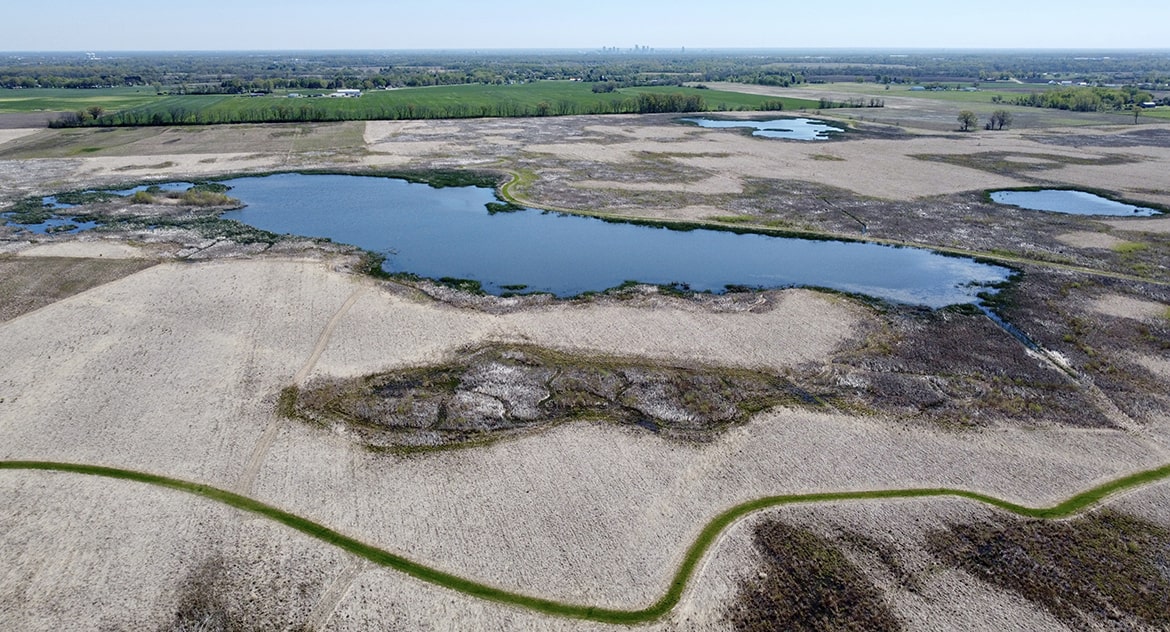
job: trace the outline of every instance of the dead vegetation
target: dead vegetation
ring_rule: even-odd
[[[741,580],[735,600],[729,605],[726,617],[736,631],[749,632],[770,630],[817,631],[842,630],[891,631],[904,629],[902,623],[894,616],[882,593],[837,545],[806,529],[775,520],[758,523],[753,532],[753,542],[761,561],[756,575]]]
[[[640,360],[576,356],[528,346],[491,345],[461,352],[457,359],[447,364],[378,374],[354,379],[320,379],[301,389],[286,389],[281,401],[284,414],[327,425],[371,448],[403,450],[448,448],[474,445],[547,427],[564,420],[591,419],[640,427],[675,440],[709,441],[725,428],[745,421],[750,414],[780,403],[817,403],[817,398],[781,377],[757,371],[672,366]]]
[[[1104,625],[1117,629],[1132,629],[1143,626],[1159,629],[1170,627],[1170,529],[1111,510],[1100,510],[1070,521],[1025,520],[1001,515],[989,520],[972,524],[955,524],[928,537],[930,547],[940,559],[995,585],[1014,592],[1044,608],[1075,630],[1099,629]]]
[[[1096,302],[1104,299],[1115,302],[1126,299],[1151,305],[1155,311],[1160,306],[1170,306],[1170,286],[1036,268],[1028,270],[1018,284],[1004,293],[999,306],[1002,315],[1043,346],[1059,352],[1068,359],[1069,363],[1109,395],[1114,403],[1135,420],[1153,422],[1170,414],[1170,397],[1166,397],[1163,377],[1155,374],[1141,362],[1142,358],[1163,358],[1170,352],[1170,320],[1156,317],[1128,317],[1123,314],[1108,314],[1094,308]]]
[[[1027,348],[983,314],[954,311],[929,312],[902,308],[887,313],[887,329],[874,333],[863,347],[853,352],[840,354],[823,373],[810,377],[817,389],[852,403],[853,409],[878,411],[904,419],[914,419],[950,426],[980,426],[1008,421],[1030,424],[1050,423],[1086,427],[1108,427],[1111,421],[1093,407],[1085,393],[1070,377],[1029,352]]]
[[[6,321],[44,306],[94,287],[125,277],[155,264],[154,260],[45,257],[0,257],[0,322]]]
[[[1110,154],[1099,157],[1079,157],[1060,154],[1023,152],[1002,152],[983,152],[964,154],[918,154],[911,157],[926,161],[941,162],[986,171],[994,174],[1025,178],[1039,172],[1059,169],[1067,165],[1111,166],[1140,162],[1142,158],[1116,154]]]

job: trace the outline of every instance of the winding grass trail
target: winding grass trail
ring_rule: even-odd
[[[978,501],[1025,517],[1052,519],[1068,517],[1112,495],[1170,477],[1170,464],[1125,476],[1079,493],[1052,507],[1031,508],[976,492],[947,488],[901,489],[800,494],[764,497],[732,507],[709,521],[689,548],[666,593],[649,607],[636,610],[612,609],[565,603],[504,590],[434,569],[349,537],[320,524],[243,495],[206,485],[139,471],[93,465],[38,461],[14,461],[0,461],[0,470],[31,470],[65,472],[140,482],[187,492],[263,516],[380,565],[394,569],[426,582],[484,599],[521,607],[546,614],[617,624],[636,624],[658,619],[677,605],[697,565],[719,534],[737,520],[756,511],[786,505],[880,499],[955,497]]]

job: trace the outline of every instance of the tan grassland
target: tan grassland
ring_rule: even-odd
[[[1082,231],[1077,231],[1056,236],[1056,239],[1062,243],[1077,248],[1108,250],[1126,241],[1110,234]]]
[[[149,258],[152,254],[142,247],[112,240],[74,240],[40,244],[18,251],[17,255],[23,257],[54,257],[122,259]]]
[[[567,422],[539,432],[472,448],[406,455],[368,451],[339,430],[287,419],[276,413],[281,388],[323,377],[343,377],[444,362],[462,348],[488,343],[532,344],[575,354],[643,358],[680,366],[746,367],[778,373],[819,368],[830,354],[863,346],[885,317],[852,299],[805,290],[767,291],[750,300],[688,300],[648,292],[582,301],[515,302],[490,310],[467,300],[443,302],[410,288],[353,274],[341,249],[296,242],[242,246],[173,229],[100,239],[90,236],[33,236],[0,226],[0,265],[22,276],[38,300],[0,320],[0,459],[41,459],[132,468],[233,489],[436,568],[525,594],[598,606],[638,608],[657,600],[703,524],[728,507],[769,494],[943,486],[979,491],[1030,506],[1047,505],[1104,481],[1170,461],[1170,418],[1114,429],[1053,426],[995,419],[975,428],[942,427],[877,413],[778,407],[702,443],[683,442],[601,420]],[[940,109],[918,128],[822,143],[773,142],[737,132],[681,126],[670,116],[390,122],[95,131],[0,130],[0,203],[66,189],[148,179],[166,180],[309,167],[351,170],[468,167],[532,175],[539,184],[516,192],[527,197],[612,190],[647,199],[626,215],[692,219],[729,214],[754,177],[798,181],[896,201],[1045,182],[1110,190],[1127,199],[1170,204],[1164,181],[1170,149],[1153,145],[1114,147],[1041,143],[1041,133],[1108,137],[1129,129],[1092,124],[1074,129],[954,133],[954,114]],[[379,568],[265,520],[171,490],[76,475],[2,471],[0,492],[0,630],[196,629],[199,616],[221,617],[223,628],[600,630],[614,627],[557,619],[479,600]],[[847,528],[898,545],[925,580],[921,592],[908,591],[871,559],[854,560],[877,582],[908,629],[1063,629],[1044,609],[963,573],[934,567],[922,539],[933,527],[987,516],[991,510],[962,500],[933,500],[792,506],[745,518],[720,535],[677,609],[645,630],[726,630],[723,612],[744,576],[757,570],[750,526],[765,518],[780,518],[828,535]],[[1154,243],[1136,254],[1156,277],[1164,267],[1151,233],[1170,231],[1165,219],[1061,225],[1053,240],[1103,258],[1123,239]],[[918,153],[966,156],[990,152],[1033,165],[1051,158],[1128,159],[1126,165],[1061,165],[1029,178],[917,158]],[[1107,294],[1082,308],[1100,316],[1153,323],[1166,316],[1164,303]],[[105,265],[89,282],[57,290],[29,266],[68,259]],[[1110,504],[1169,525],[1167,482],[1127,494]],[[1147,352],[1132,358],[1164,385],[1170,382],[1170,363]],[[909,116],[917,99],[891,99],[891,116]]]
[[[1117,295],[1108,295],[1098,299],[1092,306],[1093,310],[1101,314],[1140,321],[1149,321],[1161,318],[1170,310],[1170,305],[1163,304],[1155,301],[1145,301]]]
[[[0,129],[0,144],[4,144],[4,143],[37,133],[42,130],[33,128],[31,129],[26,128],[24,129],[17,128],[19,129]]]

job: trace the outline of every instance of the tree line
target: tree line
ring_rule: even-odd
[[[331,108],[309,103],[262,105],[247,104],[243,107],[218,107],[214,105],[202,108],[174,105],[167,107],[149,106],[111,113],[89,110],[65,114],[50,123],[50,127],[199,125],[274,122],[326,122],[352,120],[396,120],[462,118],[559,116],[567,115],[692,112],[705,111],[706,105],[701,95],[674,93],[644,93],[635,96],[582,102],[563,100],[527,104],[510,101],[483,103],[418,104],[414,103],[380,104],[357,108]],[[782,109],[777,101],[772,109]]]
[[[1115,111],[1126,109],[1135,104],[1154,100],[1153,94],[1131,87],[1119,88],[1085,87],[1074,86],[1017,96],[1011,101],[1016,105],[1067,110],[1082,112]]]

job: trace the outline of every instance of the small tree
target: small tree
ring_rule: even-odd
[[[93,105],[86,109],[91,118],[96,119],[100,118],[104,113],[104,108],[99,105]]]
[[[1138,103],[1134,103],[1132,106],[1132,111],[1134,118],[1134,123],[1136,126],[1138,119],[1142,112],[1142,106]]]
[[[989,123],[987,125],[987,129],[994,129],[1001,130],[1008,126],[1012,123],[1012,116],[1010,112],[1006,110],[997,110],[992,113]]]
[[[958,120],[961,126],[961,131],[969,131],[977,124],[978,120],[977,116],[973,111],[967,110],[962,110],[958,115]]]

